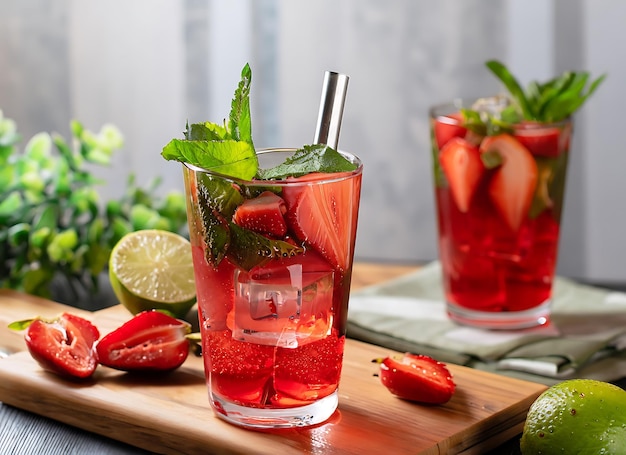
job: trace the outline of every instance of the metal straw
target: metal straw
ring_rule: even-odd
[[[317,125],[313,144],[325,144],[335,149],[337,149],[347,89],[349,76],[326,70],[323,85]]]

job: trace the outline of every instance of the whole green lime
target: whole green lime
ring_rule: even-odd
[[[135,231],[125,235],[113,248],[109,262],[109,275],[112,288],[120,303],[133,314],[152,309],[166,310],[177,318],[184,318],[196,301],[195,283],[190,242],[186,238],[171,232],[156,229]]]
[[[626,391],[610,383],[595,380],[581,379],[572,379],[553,385],[541,394],[530,407],[524,427],[520,447],[523,455],[546,455],[557,454],[561,455],[602,454],[609,455],[626,454]]]

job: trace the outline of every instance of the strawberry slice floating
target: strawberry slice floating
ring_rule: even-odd
[[[406,353],[400,360],[389,357],[376,361],[380,363],[380,378],[382,383],[392,394],[404,399],[421,403],[434,404],[443,404],[450,400],[456,388],[451,374],[444,363],[437,361],[429,356]]]
[[[270,191],[265,191],[255,198],[246,200],[237,208],[233,218],[233,222],[240,226],[261,234],[268,235],[277,238],[281,238],[287,233],[287,224],[284,217],[287,210],[285,202],[281,197]]]
[[[562,129],[557,127],[547,128],[540,124],[534,124],[529,122],[525,122],[515,129],[514,136],[521,144],[529,150],[532,155],[537,156],[551,157],[553,158],[558,156],[565,150],[562,138]]]
[[[283,195],[288,209],[287,220],[297,238],[315,248],[332,266],[344,272],[348,265],[351,246],[350,238],[352,230],[357,221],[356,214],[353,210],[356,206],[357,198],[360,190],[359,185],[344,177],[348,177],[352,173],[337,173],[332,175],[333,181],[322,184],[300,185],[286,186],[283,190]],[[312,182],[323,179],[328,179],[331,174],[321,173],[313,173],[293,179],[303,182]]]
[[[481,144],[480,153],[496,152],[502,157],[502,164],[495,170],[488,189],[490,197],[494,205],[500,213],[507,225],[515,232],[519,229],[530,208],[538,177],[537,165],[529,150],[513,137],[507,134],[486,137]]]
[[[179,367],[187,359],[189,348],[189,340],[185,337],[190,328],[189,324],[158,311],[150,310],[138,314],[118,328],[101,339],[96,346],[99,362],[103,365],[112,368],[125,371],[146,372],[170,371]]]
[[[454,137],[440,151],[439,159],[444,173],[448,181],[455,202],[459,210],[464,213],[468,211],[471,199],[475,192],[486,169],[481,161],[479,149],[462,138]]]
[[[83,379],[90,377],[94,372],[98,364],[94,344],[100,336],[98,329],[89,321],[79,316],[68,313],[64,313],[55,319],[50,321],[39,319],[34,320],[28,327],[25,337],[27,347],[31,355],[43,369],[65,377]]]
[[[461,125],[463,118],[462,114],[460,112],[444,116],[440,116],[433,120],[434,124],[433,130],[434,130],[435,139],[438,149],[440,150],[452,139],[457,137],[464,138],[467,132],[467,129]]]

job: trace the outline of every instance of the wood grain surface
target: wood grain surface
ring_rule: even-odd
[[[0,360],[0,401],[81,428],[158,453],[171,454],[223,453],[228,454],[366,454],[370,453],[417,454],[480,454],[496,447],[520,432],[529,406],[546,386],[453,365],[449,365],[458,389],[451,401],[441,406],[423,406],[395,398],[381,385],[377,376],[378,366],[370,360],[395,353],[387,349],[348,339],[339,394],[339,409],[328,422],[313,428],[259,432],[241,429],[216,418],[209,406],[201,359],[191,356],[181,368],[166,377],[147,379],[100,367],[92,379],[83,383],[64,380],[42,370],[24,349],[23,334],[5,329],[8,322],[37,315],[52,316],[66,309],[89,317],[105,334],[131,317],[124,308],[117,306],[91,313],[4,289],[0,293],[0,344],[10,346],[16,353]],[[354,270],[362,271],[364,283],[377,280],[365,278],[365,271],[376,272],[365,266]],[[412,269],[401,267],[395,271],[400,274]]]

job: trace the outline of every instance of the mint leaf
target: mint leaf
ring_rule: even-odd
[[[231,109],[229,119],[229,129],[233,139],[247,142],[252,144],[252,131],[251,124],[250,103],[249,99],[252,76],[250,67],[247,63],[242,70],[241,75],[241,79],[231,104]]]
[[[284,241],[270,239],[262,235],[234,224],[230,222],[231,242],[227,251],[227,255],[230,261],[237,266],[247,271],[272,259],[278,259],[287,258],[303,252],[302,248]]]
[[[162,155],[166,160],[174,160],[184,162],[205,169],[237,178],[247,180],[253,178],[257,171],[258,163],[255,150],[251,144],[247,142],[230,140],[218,141],[202,141],[173,139],[163,148]]]
[[[243,201],[243,196],[226,180],[206,174],[197,174],[198,178],[197,186],[198,190],[198,203],[195,207],[199,212],[204,232],[204,238],[207,246],[205,256],[207,262],[216,268],[225,256],[226,251],[231,241],[229,223],[236,209]]]
[[[241,73],[241,78],[232,101],[228,124],[223,126],[215,123],[209,122],[187,125],[185,133],[185,139],[175,139],[169,142],[163,149],[161,155],[167,160],[172,160],[190,164],[208,170],[241,179],[248,180],[255,176],[258,166],[258,162],[252,140],[252,134],[250,108],[250,89],[252,73],[247,63]]]
[[[485,64],[505,86],[519,108],[521,114],[524,119],[545,122],[557,122],[572,116],[596,90],[607,76],[603,75],[596,79],[587,87],[590,75],[586,72],[576,72],[568,71],[546,82],[541,84],[536,81],[530,83],[525,91],[516,79],[503,64],[492,59]]]
[[[333,173],[340,172],[350,172],[356,169],[356,165],[345,158],[338,152],[329,146],[321,144],[308,145],[296,151],[292,156],[288,158],[282,163],[270,169],[259,169],[257,174],[258,178],[266,180],[271,179],[282,179],[288,177],[296,177],[308,174],[314,172]]]
[[[504,84],[511,96],[518,104],[525,118],[531,119],[534,118],[534,114],[523,89],[517,80],[501,62],[494,60],[486,62],[486,65],[500,80]]]
[[[481,160],[486,169],[493,169],[502,165],[503,163],[503,157],[499,152],[495,151],[488,151],[480,154]]]
[[[192,141],[220,141],[222,140],[231,139],[229,132],[224,126],[209,122],[204,123],[188,125],[185,134],[185,139]]]

